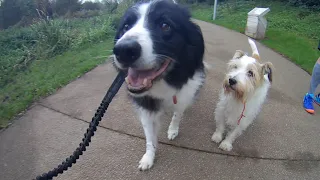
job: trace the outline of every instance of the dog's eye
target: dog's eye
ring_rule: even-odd
[[[253,75],[254,75],[252,71],[248,71],[248,75],[249,77],[253,77]]]
[[[238,68],[237,65],[234,65],[233,68],[236,69]]]
[[[130,27],[129,26],[128,24],[125,24],[123,29],[124,31],[128,31]]]
[[[165,32],[169,31],[171,28],[168,24],[164,23],[162,23],[161,26],[161,30]]]

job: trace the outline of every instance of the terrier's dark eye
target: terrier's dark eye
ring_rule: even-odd
[[[163,22],[160,26],[162,31],[166,32],[171,30],[171,28],[168,24],[164,23]]]
[[[249,77],[253,77],[253,75],[254,75],[252,71],[250,71],[252,70],[248,71],[248,73],[247,73]]]

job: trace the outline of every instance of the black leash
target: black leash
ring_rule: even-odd
[[[79,157],[79,156],[83,154],[84,151],[86,151],[86,146],[88,146],[91,141],[91,137],[94,136],[94,133],[97,129],[97,127],[113,98],[117,93],[123,83],[125,79],[126,74],[123,71],[119,72],[117,76],[108,90],[102,101],[93,118],[89,126],[89,127],[84,135],[84,137],[79,145],[79,146],[73,153],[70,157],[69,157],[56,168],[48,172],[36,177],[36,180],[50,180],[54,177],[58,176],[58,174],[61,174],[74,164]]]

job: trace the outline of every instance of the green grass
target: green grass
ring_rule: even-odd
[[[114,12],[102,11],[97,14],[98,16],[90,16],[90,18],[70,18],[58,17],[48,21],[37,19],[31,26],[23,27],[14,26],[8,29],[0,31],[0,129],[7,126],[14,117],[28,107],[33,102],[41,97],[46,96],[54,92],[58,89],[106,60],[112,51],[114,34],[121,16],[124,12],[133,2],[130,0],[120,4]]]
[[[71,80],[89,70],[106,59],[111,50],[113,40],[111,38],[114,34],[114,15],[107,14],[83,20],[77,19],[65,20],[67,19],[56,19],[49,22],[40,21],[29,27],[23,28],[13,28],[0,32],[0,128],[5,127],[15,115],[19,113],[40,97],[52,93],[58,88],[66,84]]]
[[[219,4],[217,11],[218,16],[214,22],[212,19],[212,8],[207,5],[192,5],[192,14],[194,18],[220,25],[239,32],[244,33],[246,25],[247,15],[248,12],[255,7],[269,7],[271,11],[266,16],[268,24],[265,40],[261,40],[262,43],[287,57],[305,70],[311,74],[314,64],[320,55],[320,52],[316,49],[320,39],[320,12],[317,12],[305,9],[295,7],[279,2],[267,2],[259,1],[261,2],[249,1],[236,1],[231,1]]]
[[[113,41],[112,39],[108,39],[103,42],[97,43],[93,45],[88,44],[79,49],[68,51],[62,54],[49,59],[43,59],[32,62],[27,70],[19,72],[15,77],[15,82],[8,84],[3,88],[0,89],[0,127],[4,127],[9,123],[11,118],[26,108],[34,101],[40,97],[45,96],[56,91],[56,89],[68,84],[72,80],[95,67],[97,65],[105,61],[108,55],[112,52]]]

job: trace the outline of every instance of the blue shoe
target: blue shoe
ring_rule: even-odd
[[[312,94],[307,93],[304,97],[303,104],[303,106],[306,111],[307,112],[311,114],[314,114],[315,111],[314,110],[313,104],[314,100],[314,95]]]
[[[316,104],[320,106],[320,92],[315,98],[314,100]]]

